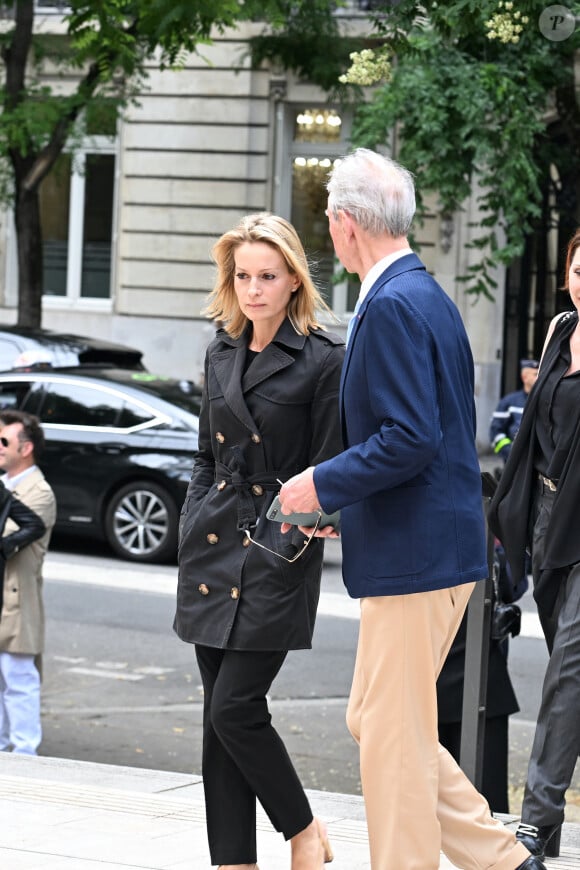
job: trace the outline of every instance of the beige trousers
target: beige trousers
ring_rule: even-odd
[[[438,742],[436,680],[462,618],[474,585],[468,584],[430,592],[362,599],[359,641],[347,716],[349,730],[360,746],[361,779],[367,817],[372,870],[439,870],[441,849],[452,863],[463,870],[513,870],[529,857],[528,851],[502,823],[492,817],[485,799],[475,789],[448,752]]]

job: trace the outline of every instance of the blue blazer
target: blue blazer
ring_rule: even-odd
[[[476,447],[473,360],[468,340],[458,309],[413,253],[399,258],[379,277],[361,305],[346,352],[340,387],[341,420],[344,452],[316,466],[314,479],[321,506],[328,512],[342,510],[343,578],[352,598],[412,593],[443,588],[479,580],[487,575],[485,530],[480,472]]]

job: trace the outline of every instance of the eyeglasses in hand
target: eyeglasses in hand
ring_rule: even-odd
[[[305,541],[303,546],[291,559],[267,547],[254,539],[248,530],[244,530],[249,541],[264,550],[284,560],[289,563],[292,563],[298,560],[306,550],[318,529],[321,517],[321,514],[319,513],[317,520],[309,535]]]

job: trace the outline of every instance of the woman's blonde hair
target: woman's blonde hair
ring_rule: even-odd
[[[231,336],[238,338],[244,331],[249,321],[240,308],[234,288],[235,260],[235,251],[241,244],[259,242],[268,244],[280,252],[286,263],[290,273],[297,276],[299,280],[298,288],[292,294],[288,307],[288,316],[297,333],[307,335],[310,330],[324,328],[316,319],[316,309],[331,312],[313,282],[304,248],[292,224],[280,217],[267,212],[245,216],[235,228],[225,233],[212,248],[212,256],[218,268],[217,280],[204,313],[213,319],[224,321],[225,329]]]

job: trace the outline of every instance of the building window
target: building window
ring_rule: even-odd
[[[43,291],[45,295],[58,296],[66,296],[68,261],[68,235],[71,180],[71,156],[63,153],[59,158],[49,175],[43,180],[40,190],[40,216],[43,239]]]
[[[342,315],[353,310],[359,290],[359,282],[357,277],[348,276],[337,261],[328,229],[328,220],[325,214],[327,202],[326,182],[331,168],[347,150],[348,144],[347,120],[333,108],[312,106],[295,107],[289,106],[287,110],[288,148],[287,154],[291,168],[290,176],[289,207],[290,218],[297,230],[310,258],[313,262],[315,279],[327,302],[337,314]]]
[[[84,298],[109,298],[111,289],[112,230],[115,159],[113,155],[105,154],[86,154],[84,209],[80,295]]]
[[[84,148],[73,155],[63,152],[52,170],[42,183],[40,190],[41,227],[43,236],[44,298],[58,298],[70,301],[87,300],[109,300],[111,296],[112,261],[114,228],[115,168],[114,140],[104,136],[95,136]]]
[[[339,144],[341,140],[342,117],[334,110],[324,109],[308,109],[294,113],[294,142],[333,144]]]

